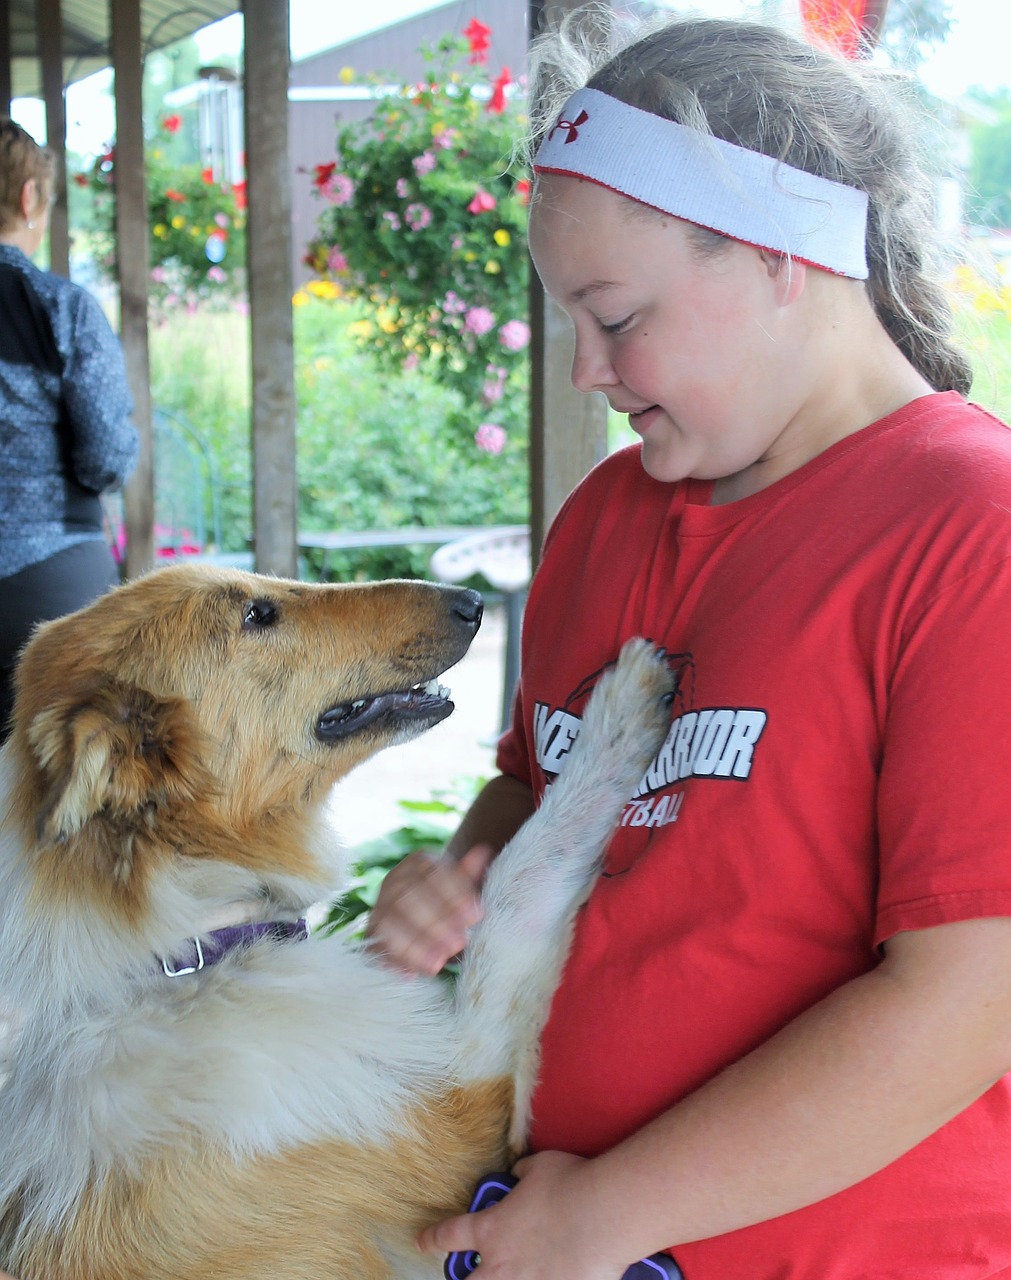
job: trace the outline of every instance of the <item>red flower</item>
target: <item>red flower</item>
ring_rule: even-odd
[[[165,195],[168,200],[179,203],[185,203],[187,198],[185,195],[174,189],[166,189]]]
[[[493,83],[491,96],[486,106],[486,110],[493,113],[504,113],[506,105],[506,87],[512,82],[509,68],[504,67]]]
[[[214,182],[214,174],[212,168],[208,167],[203,169],[201,172],[201,180],[207,185],[212,185]]]
[[[515,188],[516,193],[522,205],[528,205],[530,200],[531,182],[526,179],[521,179],[516,182]]]
[[[477,214],[494,210],[497,206],[496,198],[479,187],[466,209],[473,214]]]
[[[325,187],[332,177],[336,169],[336,161],[323,164],[317,164],[314,168],[314,176],[313,181],[315,186],[320,189]]]
[[[176,134],[182,125],[182,118],[177,114],[172,114],[163,118],[162,125],[163,129],[170,134]]]
[[[487,53],[491,28],[482,23],[473,17],[462,35],[467,39],[470,50],[469,63],[474,64],[484,64],[487,60]]]
[[[236,208],[243,211],[247,206],[247,193],[245,181],[241,181],[234,184],[232,188],[236,203]]]
[[[81,187],[87,187],[89,184],[89,178],[83,173],[74,174],[74,182]]]

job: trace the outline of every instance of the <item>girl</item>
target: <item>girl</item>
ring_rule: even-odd
[[[616,1280],[632,1261],[666,1247],[688,1280],[851,1280],[866,1277],[1011,1277],[1011,794],[997,772],[1011,742],[1011,434],[965,398],[970,371],[948,340],[949,314],[927,268],[928,206],[901,118],[882,99],[872,76],[771,27],[731,21],[676,20],[573,78],[571,32],[548,42],[553,95],[542,126],[529,242],[541,278],[575,324],[574,383],[627,414],[642,444],[607,458],[571,496],[551,531],[527,607],[522,677],[513,726],[499,747],[501,774],[479,798],[444,863],[413,856],[388,881],[372,922],[373,940],[405,968],[434,970],[466,939],[485,863],[561,770],[587,694],[627,637],[642,634],[665,647],[679,682],[670,735],[625,812],[577,931],[545,1033],[531,1139],[517,1188],[495,1209],[441,1223],[420,1238],[426,1251],[479,1250],[483,1280]]]

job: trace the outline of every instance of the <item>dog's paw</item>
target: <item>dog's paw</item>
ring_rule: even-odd
[[[665,652],[644,639],[636,638],[625,643],[615,665],[602,676],[587,706],[578,744],[585,753],[597,756],[602,752],[613,761],[627,762],[629,776],[635,783],[658,751],[670,727],[672,698],[676,684],[676,677],[667,664]]]

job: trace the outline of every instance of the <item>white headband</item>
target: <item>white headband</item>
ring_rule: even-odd
[[[584,88],[571,95],[535,156],[534,171],[585,178],[646,205],[752,245],[786,255],[843,276],[866,280],[865,234],[868,199],[864,192],[788,165],[762,153],[749,150],[631,106],[597,90]]]

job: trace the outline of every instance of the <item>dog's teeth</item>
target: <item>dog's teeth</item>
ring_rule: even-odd
[[[351,704],[352,710],[357,710],[365,706],[365,699],[355,701]]]
[[[430,696],[438,697],[444,699],[448,699],[450,693],[449,689],[439,683],[436,679],[432,679],[423,686],[424,693]]]

